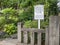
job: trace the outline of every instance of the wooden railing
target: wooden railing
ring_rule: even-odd
[[[45,42],[44,40],[45,44],[46,45],[48,45],[48,29],[46,27],[46,30],[42,29],[32,28],[21,28],[21,23],[18,23],[18,40],[20,43],[20,45],[42,45],[42,33],[46,34],[45,35]],[[36,36],[37,40],[35,40],[35,39],[35,33],[37,33],[37,38]],[[30,44],[29,41],[28,36],[30,39]],[[38,43],[35,43],[36,42]]]
[[[43,43],[42,43],[43,41],[42,41],[42,35],[44,33],[45,35],[44,37],[46,37],[44,39],[45,44],[44,45],[60,45],[60,16],[52,16],[49,18],[49,27],[45,29],[36,29],[36,28],[21,28],[21,23],[18,23],[18,41],[24,45],[27,45],[30,44],[30,45],[42,45]],[[28,37],[30,37],[30,43],[28,43],[29,42]],[[37,36],[35,36],[35,33],[37,33]],[[23,43],[21,42],[23,38]],[[34,39],[37,38],[37,40]],[[35,41],[37,41],[35,42]],[[23,33],[22,32],[23,32]],[[29,33],[28,33],[29,32]],[[36,43],[37,42],[37,43]],[[21,45],[21,44],[20,45]]]

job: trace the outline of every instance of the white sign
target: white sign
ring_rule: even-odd
[[[44,5],[37,5],[35,6],[34,7],[34,19],[44,19]]]
[[[34,6],[34,19],[37,19],[38,21],[38,29],[40,29],[40,19],[44,19],[44,5],[38,5]]]

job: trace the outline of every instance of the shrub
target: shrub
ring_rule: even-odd
[[[23,27],[28,28],[37,28],[37,21],[32,21],[30,20],[25,22]]]
[[[25,21],[24,25],[23,26],[23,27],[28,28],[38,28],[38,21],[34,20],[35,21],[28,20],[30,21]],[[47,21],[41,21],[40,25],[41,29],[46,29],[44,28],[48,25]]]
[[[4,31],[9,35],[16,33],[17,30],[15,29],[17,29],[15,25],[13,23],[11,24],[6,24],[4,27]]]

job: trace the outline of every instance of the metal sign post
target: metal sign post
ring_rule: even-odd
[[[40,29],[40,18],[38,21],[38,29]]]
[[[44,19],[44,5],[38,5],[34,6],[34,19],[38,20],[38,29],[40,29],[40,20],[43,19]]]

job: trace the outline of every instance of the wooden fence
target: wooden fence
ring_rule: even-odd
[[[45,29],[41,29],[31,28],[21,28],[21,23],[18,23],[18,40],[20,44],[20,45],[59,45],[60,42],[59,41],[60,37],[59,39],[60,32],[59,34],[60,30],[59,32],[60,27],[59,29],[60,25],[60,20],[59,22],[60,16],[53,16],[49,18],[49,27],[44,30]],[[44,41],[42,41],[42,35],[42,34],[45,34],[44,38],[45,36]],[[35,34],[36,32],[37,36],[35,36]],[[43,42],[45,43],[43,44],[42,42]],[[36,37],[36,41],[35,39]],[[36,42],[37,42],[37,43],[36,44]]]

